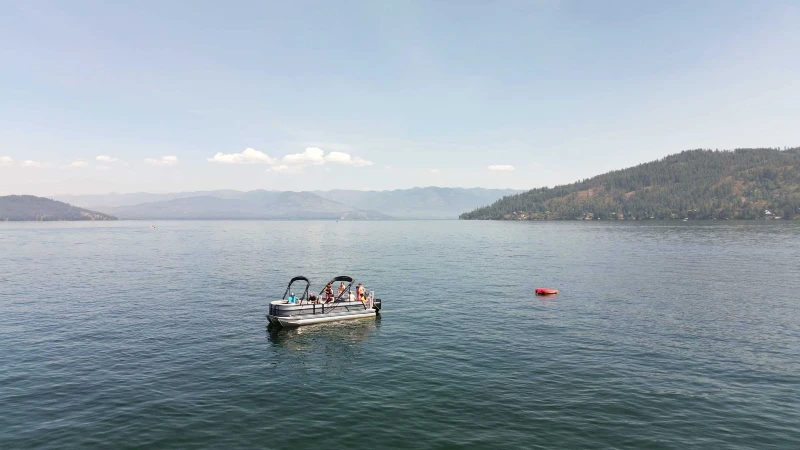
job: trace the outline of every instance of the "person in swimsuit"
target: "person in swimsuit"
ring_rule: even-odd
[[[331,301],[333,298],[333,293],[331,284],[329,283],[325,288],[324,290],[325,298],[326,303]]]
[[[339,288],[338,287],[337,297],[341,297],[345,291],[345,286],[344,282],[341,282]]]
[[[357,298],[362,302],[366,301],[366,296],[365,294],[366,290],[362,283],[359,283],[357,287]]]

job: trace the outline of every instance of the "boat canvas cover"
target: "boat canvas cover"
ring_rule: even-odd
[[[290,280],[290,281],[282,298],[285,299],[289,292],[293,283],[297,281],[305,281],[306,285],[304,289],[304,292],[301,299],[305,299],[307,296],[308,290],[310,286],[310,280],[303,276],[296,276]]]
[[[337,276],[328,283],[330,284],[334,283],[338,281],[342,281],[350,283],[351,283],[355,282],[353,278],[348,276]]]
[[[354,278],[347,276],[336,276],[326,284],[320,292],[318,296],[322,296],[327,286],[333,286],[337,282],[344,282],[348,283],[345,292],[350,292],[351,287],[354,282]],[[335,301],[339,301],[344,293],[336,296]]]
[[[296,281],[301,281],[299,280],[306,281],[306,283],[310,284],[310,280],[307,278],[303,276],[297,276],[293,278],[292,278],[289,283],[290,285],[294,283]]]

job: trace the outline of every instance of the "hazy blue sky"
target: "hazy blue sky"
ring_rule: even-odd
[[[800,145],[800,1],[444,1],[227,1],[69,1],[0,0],[0,193],[54,194],[215,189],[388,189],[429,185],[527,188],[564,183],[689,149]]]

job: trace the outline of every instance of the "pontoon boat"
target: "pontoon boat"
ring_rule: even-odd
[[[370,291],[363,302],[358,299],[350,292],[354,282],[353,278],[346,276],[338,276],[332,279],[326,286],[336,290],[334,283],[339,282],[347,283],[343,292],[327,300],[323,296],[325,288],[315,298],[309,295],[310,281],[305,277],[299,276],[291,279],[282,299],[270,302],[267,318],[271,324],[289,327],[343,320],[375,317],[381,308],[381,300],[374,298],[374,292]],[[286,299],[291,290],[292,284],[298,281],[306,282],[302,295],[293,303]]]

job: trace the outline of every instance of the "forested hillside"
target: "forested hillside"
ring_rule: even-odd
[[[800,218],[800,148],[780,149],[759,148],[730,151],[692,150],[626,169],[611,172],[575,183],[551,188],[539,188],[516,195],[508,196],[492,204],[461,215],[461,219],[531,220],[600,219],[719,219]]]
[[[0,196],[0,221],[70,221],[93,220],[117,220],[113,216],[77,207],[61,202],[45,198],[28,195],[10,195],[8,196]]]

